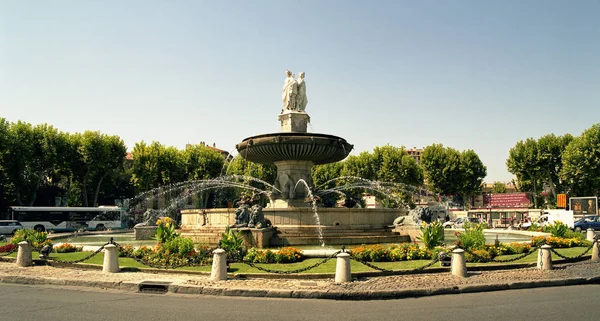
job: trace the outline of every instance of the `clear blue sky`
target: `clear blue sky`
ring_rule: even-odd
[[[186,143],[208,142],[233,153],[236,143],[251,135],[279,131],[277,115],[281,109],[281,91],[286,69],[306,72],[308,111],[312,120],[311,131],[342,136],[355,146],[353,154],[384,144],[420,148],[437,142],[460,150],[474,149],[488,168],[486,181],[511,180],[505,164],[509,149],[519,140],[551,133],[577,135],[600,120],[600,1],[591,1],[145,1],[0,1],[0,117],[34,123],[48,123],[68,132],[94,130],[122,136],[130,151],[137,141],[156,141],[183,149]]]

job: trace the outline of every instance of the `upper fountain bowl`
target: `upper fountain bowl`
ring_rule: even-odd
[[[336,162],[345,159],[353,148],[346,140],[340,137],[332,135],[312,133],[286,132],[276,133],[258,135],[246,138],[240,143],[236,147],[240,155],[244,158],[250,161],[263,164],[272,164],[278,161],[288,161],[292,160],[307,161],[312,161],[315,165]]]

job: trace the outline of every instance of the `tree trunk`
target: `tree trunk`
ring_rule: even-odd
[[[536,191],[537,192],[536,184],[536,180],[534,177],[533,182],[533,194],[534,204],[534,208],[538,209],[537,202],[537,195]]]
[[[101,185],[103,180],[107,175],[109,173],[105,173],[100,179],[96,187],[95,193],[94,194],[93,203],[93,207],[97,207],[98,206],[97,201],[98,196],[100,188]]]
[[[82,195],[83,205],[86,207],[90,206],[88,205],[88,201],[87,186],[87,182],[89,175],[89,168],[88,170],[84,176],[82,182]]]
[[[36,183],[36,185],[32,193],[31,199],[29,203],[29,206],[33,206],[35,201],[37,197],[37,193],[42,180],[45,176],[43,171],[42,170],[39,174],[39,178]]]
[[[15,188],[16,197],[17,205],[21,206],[23,205],[22,202],[20,192],[18,188]]]

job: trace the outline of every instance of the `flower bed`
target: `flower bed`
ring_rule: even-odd
[[[53,248],[58,253],[65,253],[78,252],[82,251],[83,246],[78,247],[68,243],[64,243],[60,245]]]
[[[304,259],[302,252],[296,248],[292,247],[284,247],[275,252],[268,249],[267,250],[263,250],[255,248],[251,248],[248,252],[244,258],[244,261],[255,263],[293,263],[301,261]]]
[[[8,243],[8,244],[1,246],[0,247],[0,253],[9,252],[13,251],[17,246],[11,243]]]

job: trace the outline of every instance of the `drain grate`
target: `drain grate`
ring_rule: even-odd
[[[138,286],[139,293],[140,292],[145,293],[149,293],[164,294],[168,292],[168,288],[169,286],[172,282],[147,281],[142,281]]]

